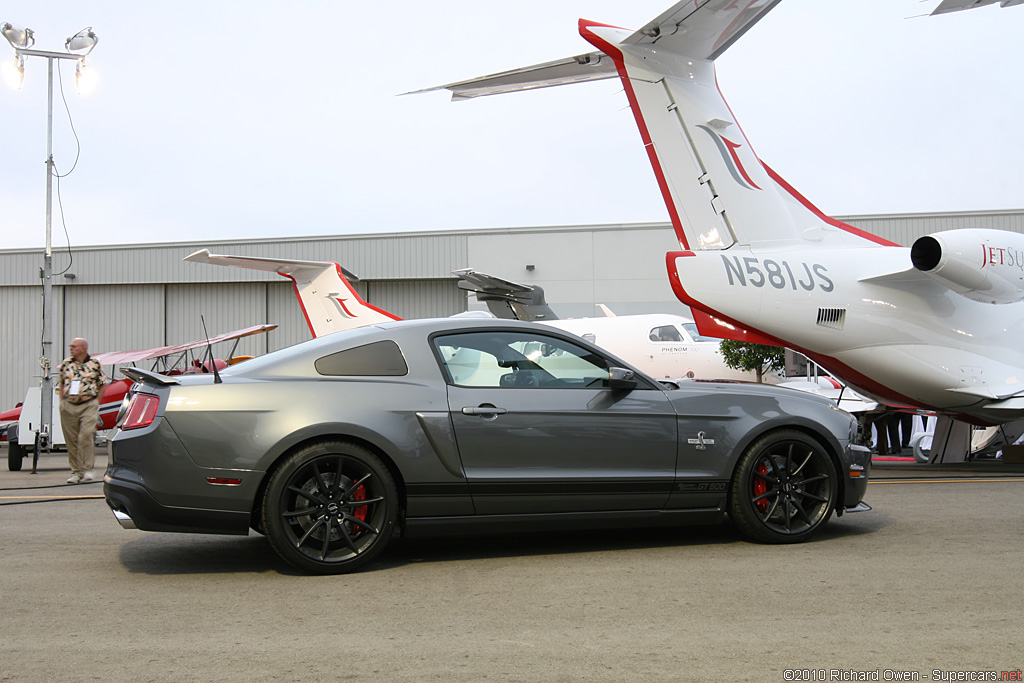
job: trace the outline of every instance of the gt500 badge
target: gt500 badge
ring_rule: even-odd
[[[697,437],[688,439],[688,444],[696,446],[696,450],[706,450],[707,445],[715,445],[715,439],[707,439],[704,430],[697,433]]]
[[[677,489],[681,492],[686,493],[723,492],[727,490],[728,482],[723,482],[714,481],[710,482],[683,482],[678,484]]]

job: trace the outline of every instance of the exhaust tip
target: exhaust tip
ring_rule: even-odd
[[[112,509],[115,518],[122,528],[127,529],[137,529],[136,525],[130,516],[126,513],[116,509]]]

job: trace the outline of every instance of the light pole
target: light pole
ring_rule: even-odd
[[[42,370],[40,393],[40,428],[36,445],[36,456],[42,447],[49,452],[52,441],[51,436],[53,392],[51,376],[52,340],[52,258],[51,235],[53,161],[52,153],[53,79],[55,60],[76,60],[78,64],[76,71],[76,81],[81,79],[85,65],[85,58],[95,46],[98,40],[91,28],[86,28],[66,40],[65,45],[66,52],[55,52],[31,49],[35,42],[33,30],[15,26],[5,22],[0,27],[0,31],[14,49],[15,63],[6,70],[5,74],[19,90],[24,76],[25,57],[39,57],[47,59],[48,73],[46,170],[45,243],[43,266],[41,275],[43,290],[41,353],[39,360]]]

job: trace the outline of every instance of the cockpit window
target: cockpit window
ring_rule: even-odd
[[[674,325],[658,326],[649,332],[649,339],[654,342],[680,342],[684,341],[682,335]]]
[[[718,342],[723,341],[719,338],[713,337],[700,334],[695,323],[685,323],[681,325],[685,331],[691,336],[694,341],[703,342]]]

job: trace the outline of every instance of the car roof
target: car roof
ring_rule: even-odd
[[[313,362],[324,355],[385,340],[392,340],[405,348],[436,333],[457,332],[476,330],[504,330],[527,329],[549,336],[559,336],[570,339],[579,344],[593,346],[573,333],[532,322],[493,318],[432,318],[395,321],[375,324],[321,336],[259,357],[231,367],[221,372],[222,376],[261,376],[269,371],[273,374],[309,374]],[[607,350],[601,349],[602,353],[612,356]]]

